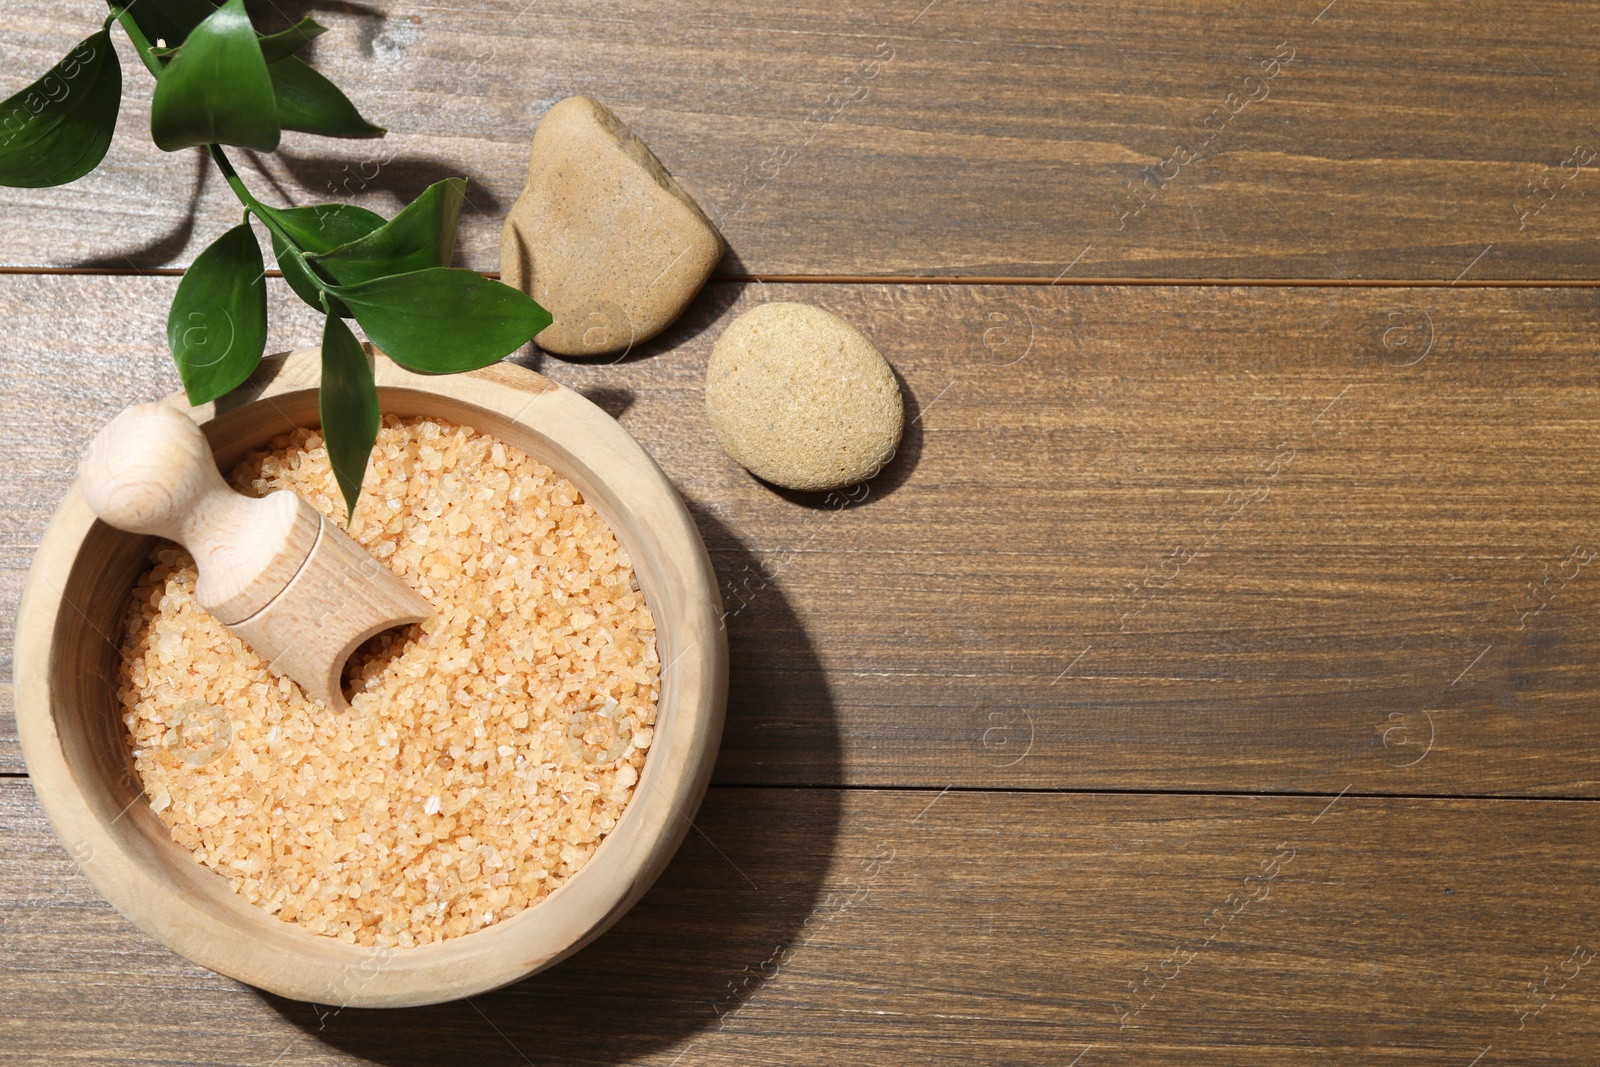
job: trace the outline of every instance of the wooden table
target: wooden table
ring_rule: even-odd
[[[35,1063],[530,1063],[1481,1064],[1590,1062],[1600,1041],[1600,853],[1600,634],[1596,352],[1600,338],[1596,21],[1578,0],[1344,0],[1202,6],[1174,0],[580,3],[489,0],[461,7],[282,3],[334,25],[314,59],[391,133],[375,144],[288,136],[280,154],[242,160],[246,180],[276,202],[350,199],[385,211],[449,173],[471,178],[460,263],[489,271],[534,125],[552,101],[582,91],[613,105],[718,221],[732,249],[717,278],[670,334],[613,366],[518,357],[606,406],[659,460],[692,505],[734,608],[729,724],[714,784],[682,853],[645,901],[601,941],[547,974],[492,995],[420,1011],[365,1012],[284,1002],[198,969],[133,930],[81,878],[39,814],[15,741],[8,690],[14,606],[33,548],[91,433],[119,408],[174,389],[163,327],[177,272],[239,212],[194,154],[164,158],[146,139],[148,86],[130,59],[121,130],[103,169],[71,187],[0,194],[0,773],[0,1060]],[[913,417],[905,448],[864,499],[839,507],[773,491],[742,473],[713,443],[700,397],[708,349],[734,313],[772,298],[816,302],[860,326],[898,368]],[[93,4],[11,4],[0,48],[4,92],[18,88],[94,27]],[[274,350],[314,343],[316,324],[274,280]]]

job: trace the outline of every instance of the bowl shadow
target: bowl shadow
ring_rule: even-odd
[[[624,1063],[726,1026],[805,940],[808,922],[823,909],[839,816],[839,796],[834,790],[715,784],[751,778],[718,773],[683,844],[664,874],[633,909],[595,942],[551,969],[505,988],[463,1001],[409,1009],[360,1009],[304,1003],[257,991],[269,1006],[308,1035],[366,1060],[401,1067],[439,1064]],[[804,707],[807,772],[803,783],[838,780],[840,755],[831,698],[815,652],[781,590],[769,585],[729,617],[730,669],[728,724],[733,736],[749,735],[748,719],[782,717],[791,705]],[[720,577],[755,568],[758,561],[736,536],[706,511],[690,506]],[[779,705],[766,698],[781,691]]]

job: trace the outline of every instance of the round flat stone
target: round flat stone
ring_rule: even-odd
[[[894,456],[904,425],[902,397],[892,369],[875,347],[849,323],[819,308],[789,301],[757,306],[732,322],[715,345],[707,370],[705,397],[712,428],[722,448],[737,462],[762,480],[794,490],[817,491],[840,488],[871,478]]]

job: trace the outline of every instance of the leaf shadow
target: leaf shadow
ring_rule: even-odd
[[[504,203],[481,177],[454,162],[426,156],[396,155],[386,149],[383,139],[345,143],[355,146],[353,155],[334,154],[302,155],[280,147],[272,156],[312,202],[332,201],[357,202],[374,196],[390,199],[395,210],[411,202],[428,187],[449,177],[463,177],[467,180],[466,209],[490,218],[497,227]],[[464,266],[459,246],[456,251],[457,266]]]
[[[326,12],[359,19],[358,37],[362,53],[369,57],[373,55],[373,39],[389,16],[386,12],[370,5],[342,0],[246,0],[245,6],[253,24],[262,32],[277,32],[310,15]],[[317,46],[314,42],[297,53],[303,58],[309,58]]]
[[[132,249],[89,258],[70,264],[76,268],[106,270],[145,269],[165,266],[177,260],[192,240],[200,204],[206,187],[210,161],[203,149],[193,149],[192,154],[196,162],[194,182],[184,214],[176,226],[167,233]]]

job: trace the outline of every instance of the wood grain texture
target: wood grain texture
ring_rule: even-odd
[[[1595,796],[1600,786],[1592,720],[1600,685],[1595,513],[1600,497],[1593,349],[1600,313],[1585,290],[1427,290],[712,285],[670,333],[615,366],[536,360],[539,369],[616,413],[681,489],[711,550],[728,608],[733,678],[718,782],[751,783],[1441,794]],[[891,360],[904,382],[912,424],[901,453],[861,500],[776,493],[743,473],[714,445],[701,400],[704,361],[725,323],[742,309],[771,298],[813,301],[858,326]],[[0,357],[0,489],[11,506],[0,514],[0,595],[14,598],[27,559],[87,437],[112,411],[171,389],[159,323],[172,278],[0,278],[0,303],[19,309]],[[122,314],[117,344],[52,325]]]
[[[578,92],[601,98],[639,133],[721,228],[731,246],[722,271],[764,274],[1010,276],[1201,277],[1476,279],[1594,277],[1600,212],[1600,130],[1582,115],[1600,87],[1593,55],[1600,29],[1581,0],[1516,5],[1438,0],[1300,0],[1288,5],[1194,5],[1177,0],[1084,0],[1070,4],[804,0],[774,7],[714,0],[409,6],[386,0],[335,11],[289,1],[256,5],[266,25],[313,10],[333,28],[309,54],[390,135],[381,142],[342,142],[290,134],[277,156],[239,160],[256,193],[278,203],[351,200],[388,212],[436,179],[462,172],[471,182],[462,230],[462,262],[495,270],[500,222],[521,188],[532,131],[552,102]],[[114,268],[185,264],[238,217],[238,204],[195,153],[166,157],[148,142],[148,80],[122,44],[128,86],[119,131],[103,169],[70,187],[0,194],[0,265],[91,265]],[[94,28],[95,15],[75,0],[50,0],[16,13],[0,40],[0,92],[19,89]]]
[[[1594,924],[1600,808],[1591,802],[1179,797],[714,788],[679,856],[647,898],[605,937],[556,969],[503,991],[436,1008],[374,1011],[284,1002],[198,969],[141,936],[96,896],[46,827],[25,781],[0,781],[0,1005],[6,1062],[270,1063],[495,1064],[997,1063],[1106,1064],[1467,1063],[1491,1047],[1479,1064],[1582,1063],[1600,1039]]]

